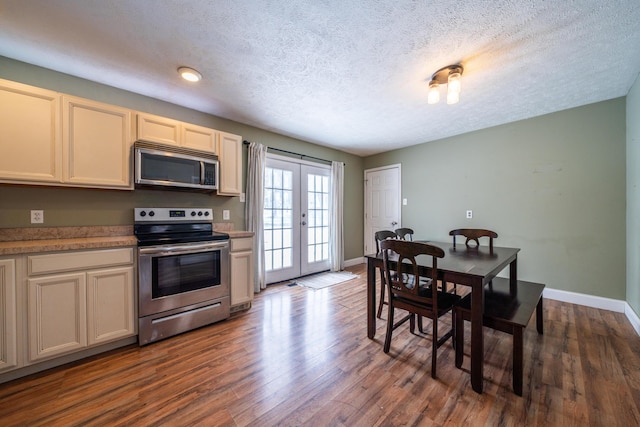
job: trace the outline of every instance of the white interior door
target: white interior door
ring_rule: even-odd
[[[329,216],[330,168],[311,165],[291,159],[268,155],[265,173],[264,204],[264,230],[266,283],[274,283],[329,269]]]
[[[394,230],[401,227],[401,169],[399,164],[385,167],[367,170],[365,172],[365,207],[364,254],[374,253],[376,249],[374,237],[375,232],[382,230]]]

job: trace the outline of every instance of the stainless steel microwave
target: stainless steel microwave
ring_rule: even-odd
[[[218,190],[218,172],[219,164],[216,156],[208,153],[157,144],[135,143],[135,186],[140,187],[152,186],[157,187],[171,187],[175,189],[209,191]]]

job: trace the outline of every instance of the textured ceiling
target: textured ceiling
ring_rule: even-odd
[[[272,131],[360,155],[381,152],[626,95],[640,72],[640,0],[484,1],[332,0],[0,0],[0,55],[110,85]],[[427,87],[431,74],[443,66],[459,63],[464,65],[460,103],[427,105]],[[188,65],[202,72],[204,80],[196,85],[179,80],[176,70],[179,65]]]

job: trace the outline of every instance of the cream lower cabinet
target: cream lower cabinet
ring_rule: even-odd
[[[118,339],[135,335],[135,297],[133,255],[133,249],[129,248],[70,252],[55,254],[28,256],[28,264],[27,297],[29,362],[35,362]]]
[[[14,259],[0,259],[0,372],[14,368],[18,366],[17,331],[16,290],[16,271]]]
[[[36,361],[87,347],[86,328],[86,275],[82,273],[51,276],[28,280],[28,324],[29,346],[29,361]]]
[[[252,236],[244,238],[231,238],[230,260],[231,268],[231,302],[232,312],[234,307],[237,309],[248,308],[253,299],[254,291],[254,269],[253,240]]]

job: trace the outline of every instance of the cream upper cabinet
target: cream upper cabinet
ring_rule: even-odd
[[[71,184],[75,184],[79,186],[89,186],[132,189],[133,185],[131,177],[131,153],[132,137],[131,110],[80,98],[64,95],[62,99],[63,105],[63,182]]]
[[[181,124],[179,121],[144,113],[137,113],[137,128],[136,139],[139,140],[177,146],[181,145],[180,142],[181,135],[180,128]]]
[[[6,370],[17,367],[18,363],[17,352],[17,323],[16,300],[16,271],[14,259],[0,259],[0,371]]]
[[[182,125],[182,143],[183,147],[209,152],[214,154],[218,154],[217,132],[212,129],[200,126],[184,123]]]
[[[38,182],[59,183],[62,178],[62,148],[60,106],[60,98],[59,93],[4,80],[0,80],[0,182]]]
[[[219,132],[219,160],[220,166],[218,195],[237,196],[242,192],[242,137],[237,135],[223,132]]]
[[[247,238],[231,238],[231,245],[230,253],[231,285],[230,298],[232,307],[249,303],[253,300],[254,290],[254,267],[253,240],[252,236]]]
[[[138,113],[137,118],[137,128],[136,139],[138,140],[182,147],[206,152],[214,154],[218,154],[218,147],[216,131],[212,129],[167,118],[144,113]]]
[[[123,189],[133,189],[131,174],[131,146],[133,139],[131,117],[131,111],[126,109],[13,82],[0,80],[0,182]]]

